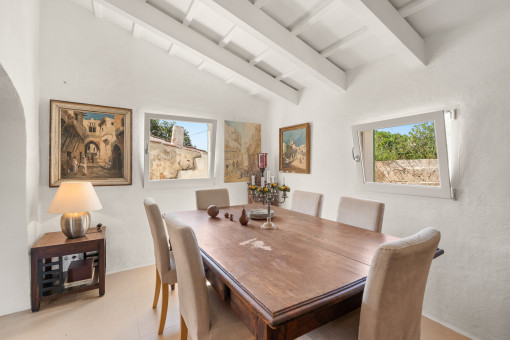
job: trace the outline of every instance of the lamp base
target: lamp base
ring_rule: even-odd
[[[89,212],[82,212],[78,213],[64,213],[61,218],[60,222],[62,231],[66,237],[72,239],[82,237],[86,234],[90,226],[90,216]]]

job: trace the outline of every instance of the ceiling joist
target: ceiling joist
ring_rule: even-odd
[[[325,58],[300,39],[292,34],[268,15],[254,7],[247,1],[238,0],[234,1],[228,0],[201,0],[205,6],[209,7],[264,44],[273,50],[279,53],[300,68],[316,76],[322,81],[336,89],[346,90],[346,77],[345,72]]]
[[[439,0],[414,0],[398,9],[398,10],[402,17],[406,18],[424,9],[429,6],[438,1]]]
[[[194,17],[198,12],[200,8],[200,4],[201,5],[199,0],[193,0],[187,13],[184,19],[183,23],[185,26],[189,26]]]
[[[146,3],[138,0],[97,0],[99,4],[128,18],[134,22],[134,31],[138,25],[155,34],[179,44],[180,47],[191,50],[195,54],[203,59],[226,68],[230,70],[248,81],[253,85],[261,87],[295,104],[299,102],[299,92],[281,82],[259,69],[251,65],[244,60],[226,50],[200,34]],[[170,48],[169,53],[172,52]]]
[[[255,7],[260,8],[264,6],[267,2],[269,0],[254,0],[253,4]]]
[[[334,6],[336,5],[335,0],[328,0],[318,4],[315,8],[292,24],[289,29],[292,34],[297,35],[301,34],[304,31],[312,24],[316,22]]]
[[[426,64],[425,47],[425,43],[423,39],[388,1],[374,0],[335,0],[341,1],[343,5],[350,9],[370,31],[388,46],[402,59],[411,66],[422,66]]]
[[[370,31],[367,27],[363,27],[327,47],[320,52],[321,56],[328,57],[330,56],[339,50],[348,48],[349,47],[364,39],[370,35]]]

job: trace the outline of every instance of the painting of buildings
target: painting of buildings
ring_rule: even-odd
[[[261,152],[261,126],[260,124],[229,121],[225,120],[224,127],[224,179],[225,183],[232,182],[246,182],[250,181],[251,175],[259,173],[257,162],[257,154]]]
[[[130,130],[129,133],[129,140],[126,140],[126,124],[130,117],[131,109],[129,115],[125,112],[115,112],[115,110],[104,110],[88,107],[58,107],[52,100],[52,126],[51,145],[52,149],[51,156],[51,174],[50,185],[58,185],[59,181],[76,180],[96,181],[95,185],[126,184],[128,176],[130,181]],[[85,104],[75,104],[79,106],[88,106]]]
[[[280,130],[280,171],[285,172],[310,173],[310,148],[309,123],[282,128]]]

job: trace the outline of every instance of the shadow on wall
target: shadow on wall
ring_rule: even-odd
[[[0,316],[28,308],[28,283],[24,282],[21,286],[15,282],[29,280],[29,260],[27,252],[28,233],[27,228],[26,193],[26,129],[24,112],[21,100],[11,80],[1,64],[0,67],[0,116],[1,120],[0,147],[0,215],[2,219],[2,236],[0,240],[0,266],[8,270],[8,276],[16,279],[5,281],[0,292]]]

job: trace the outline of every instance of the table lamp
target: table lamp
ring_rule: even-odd
[[[89,211],[102,209],[102,206],[92,185],[90,182],[62,182],[47,211],[49,213],[57,214],[62,213],[61,221],[60,221],[62,232],[70,239],[82,237],[87,233],[90,225],[90,216]]]

